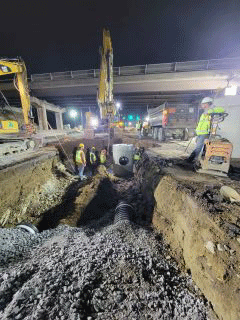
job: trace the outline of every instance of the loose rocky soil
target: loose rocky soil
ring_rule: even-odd
[[[119,137],[114,138],[114,143],[137,143],[149,150],[136,168],[135,176],[129,180],[115,177],[104,167],[100,166],[96,175],[83,182],[74,176],[74,149],[82,141],[90,149],[93,145],[100,151],[108,142],[103,138],[62,141],[63,150],[58,146],[61,161],[56,157],[39,163],[0,173],[1,189],[0,223],[2,227],[12,227],[24,220],[34,223],[41,232],[38,236],[28,236],[15,229],[0,229],[5,240],[0,245],[2,249],[2,266],[0,270],[0,310],[2,319],[202,319],[215,319],[215,315],[210,311],[212,304],[220,319],[240,319],[238,301],[239,301],[240,233],[239,206],[223,201],[218,191],[222,185],[228,185],[240,192],[240,187],[237,169],[232,171],[232,178],[217,178],[194,173],[187,167],[181,166],[179,159],[185,158],[186,142],[172,142],[161,144],[150,139],[138,139],[132,134],[121,133]],[[115,206],[123,199],[135,207],[130,216],[131,223],[114,225]],[[200,297],[198,289],[192,284],[190,276],[183,276],[186,272],[191,276],[209,302]],[[178,262],[179,269],[170,256]],[[110,152],[108,166],[112,161]]]

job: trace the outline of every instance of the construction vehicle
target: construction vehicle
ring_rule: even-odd
[[[113,122],[116,112],[116,108],[113,96],[113,54],[112,43],[109,30],[103,29],[103,46],[100,51],[101,55],[100,78],[99,83],[98,94],[97,98],[100,111],[100,116],[106,127],[108,131],[109,139],[113,134],[113,128],[111,128],[111,123]]]
[[[16,88],[19,92],[22,106],[23,124],[22,128],[19,129],[18,118],[14,115],[14,111],[11,113],[11,106],[7,111],[5,110],[0,116],[0,159],[5,156],[11,154],[25,151],[34,148],[37,142],[32,138],[32,134],[34,131],[34,127],[29,117],[30,107],[30,98],[28,89],[27,74],[25,63],[19,59],[12,60],[4,59],[0,59],[0,76],[4,76],[13,74],[17,76],[14,79],[14,84]]]
[[[148,136],[148,135],[160,141],[163,141],[167,138],[186,140],[193,134],[195,126],[196,126],[198,109],[196,108],[198,107],[191,104],[175,103],[169,103],[167,102],[157,107],[148,109],[147,121],[144,122],[143,127],[143,135]]]
[[[197,172],[202,173],[212,174],[222,176],[227,176],[229,170],[231,157],[233,146],[231,142],[217,134],[217,130],[220,122],[224,121],[224,119],[229,115],[225,112],[217,113],[212,112],[210,116],[211,116],[210,123],[210,134],[209,138],[205,140],[203,149],[199,156],[197,162],[196,160],[195,168]]]

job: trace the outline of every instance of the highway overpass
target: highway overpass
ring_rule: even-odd
[[[185,101],[183,100],[193,101],[200,100],[203,95],[215,93],[221,91],[229,84],[240,86],[240,58],[223,59],[194,61],[170,63],[142,65],[138,66],[114,67],[114,93],[116,98],[123,102],[124,105],[134,108],[148,105],[150,106],[157,105],[164,101],[168,100]],[[99,78],[99,70],[93,69],[41,74],[32,74],[30,78],[30,86],[32,95],[40,98],[44,98],[49,101],[65,107],[71,104],[71,106],[96,107],[96,98]],[[13,91],[12,84],[2,82],[0,88],[5,92]]]

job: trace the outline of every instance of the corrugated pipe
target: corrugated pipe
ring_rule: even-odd
[[[33,225],[29,223],[20,223],[15,227],[18,228],[27,232],[33,234],[39,233],[39,231],[36,226]]]
[[[115,211],[114,224],[125,221],[130,222],[130,216],[129,218],[130,213],[134,213],[134,208],[129,204],[124,201],[120,201],[116,208],[115,207]]]

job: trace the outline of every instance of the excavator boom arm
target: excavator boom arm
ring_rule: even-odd
[[[101,49],[101,58],[100,75],[98,95],[98,103],[100,110],[100,114],[102,119],[106,119],[113,116],[115,113],[115,106],[113,96],[113,52],[111,39],[109,30],[103,29],[103,46]]]

